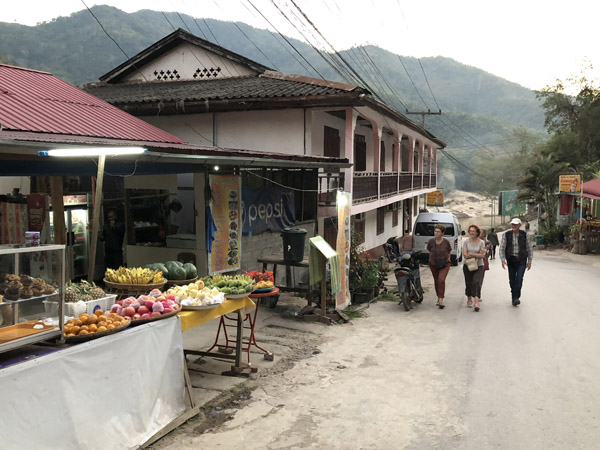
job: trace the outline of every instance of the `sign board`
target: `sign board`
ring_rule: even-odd
[[[566,175],[559,175],[559,194],[581,194],[581,174],[570,174]]]
[[[510,191],[501,191],[500,194],[499,204],[500,206],[500,215],[505,216],[516,216],[520,215],[525,214],[526,210],[526,206],[525,202],[517,200],[518,190],[512,190]]]
[[[209,270],[210,274],[232,271],[240,269],[241,250],[241,177],[234,175],[210,175],[209,180],[212,193],[211,208],[213,219],[216,228],[212,250],[209,254]]]
[[[427,193],[426,201],[426,205],[429,206],[443,206],[444,201],[444,197],[443,190],[440,189],[429,193]]]
[[[287,227],[293,226],[296,222],[294,198],[294,193],[293,191],[276,187],[270,187],[255,190],[247,188],[243,188],[242,193],[242,210],[243,234],[257,235],[269,231],[280,231]]]
[[[336,243],[336,250],[339,255],[340,269],[340,282],[341,288],[336,297],[336,308],[342,308],[350,302],[349,279],[350,255],[350,235],[351,231],[350,216],[351,194],[347,192],[338,191],[336,201],[338,216],[338,231]]]

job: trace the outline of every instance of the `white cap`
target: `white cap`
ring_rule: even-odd
[[[516,224],[518,225],[522,224],[522,221],[518,218],[513,218],[510,223],[512,224]]]

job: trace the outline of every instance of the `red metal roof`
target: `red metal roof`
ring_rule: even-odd
[[[0,64],[0,129],[19,131],[131,140],[173,143],[185,143],[182,139],[149,124],[46,72]]]

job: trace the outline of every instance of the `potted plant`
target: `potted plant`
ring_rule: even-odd
[[[378,266],[376,262],[372,260],[366,260],[360,282],[361,291],[367,293],[367,301],[369,301],[373,298],[374,290],[378,285],[379,279],[379,271]]]

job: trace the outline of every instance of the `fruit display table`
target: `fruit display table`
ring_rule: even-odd
[[[242,364],[241,359],[243,339],[243,323],[247,312],[252,310],[256,307],[253,301],[247,297],[237,299],[229,299],[214,308],[197,311],[181,311],[179,314],[181,321],[182,332],[183,331],[202,324],[214,319],[222,317],[233,312],[237,312],[237,321],[236,348],[234,355],[228,354],[216,353],[208,351],[184,350],[185,355],[190,354],[204,356],[214,357],[233,360],[234,364],[231,368],[231,374],[239,373],[245,370],[252,368],[250,364]]]
[[[263,348],[256,343],[255,326],[261,298],[268,298],[279,294],[279,289],[275,287],[267,292],[249,294],[249,298],[255,303],[255,308],[253,312],[246,311],[244,321],[249,323],[242,328],[249,330],[249,336],[247,340],[242,340],[242,351],[247,353],[248,364],[254,371],[258,370],[256,366],[252,366],[250,360],[250,351],[253,346],[263,352],[263,356],[265,360],[274,361],[274,354]],[[213,348],[217,347],[219,352],[224,353],[228,353],[237,348],[237,335],[235,339],[230,336],[227,329],[234,327],[233,322],[237,322],[238,318],[230,317],[226,315],[222,315],[220,319],[220,323],[215,341],[213,345],[208,351],[210,352]],[[221,332],[223,335],[224,343],[221,337]],[[236,343],[236,348],[231,344]]]
[[[3,415],[0,424],[0,440],[3,450],[39,448],[69,450],[101,448],[137,448],[153,435],[186,411],[184,377],[183,345],[180,319],[175,316],[128,329],[102,338],[71,346],[0,369],[0,396],[4,410],[11,412]]]

